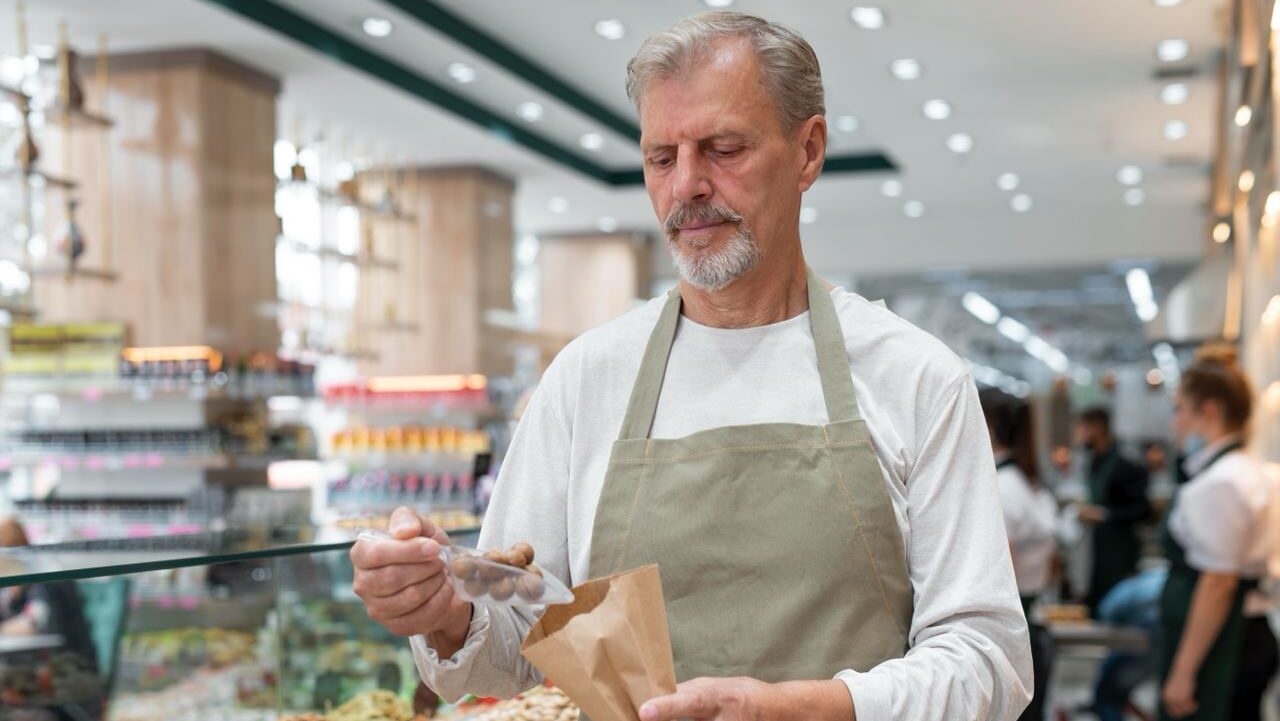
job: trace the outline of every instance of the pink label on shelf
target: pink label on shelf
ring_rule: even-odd
[[[125,535],[130,538],[135,538],[150,537],[154,535],[154,529],[148,525],[133,524],[125,527]]]
[[[179,601],[179,607],[185,610],[195,610],[199,603],[199,599],[195,597],[182,597]]]
[[[126,468],[135,468],[141,466],[143,462],[143,458],[138,454],[134,454],[125,454],[122,458],[122,465]]]
[[[92,470],[100,470],[106,466],[106,460],[100,456],[90,456],[85,459],[85,468]]]
[[[167,532],[168,535],[187,535],[201,532],[202,527],[196,524],[173,524],[168,527]]]
[[[73,456],[65,456],[60,459],[59,465],[64,469],[76,469],[79,465],[79,460]]]
[[[12,466],[12,459],[8,457],[0,457],[0,470],[9,470]]]
[[[149,468],[157,468],[162,466],[166,463],[163,455],[156,453],[148,453],[144,458],[144,465]]]
[[[99,402],[103,397],[103,390],[95,387],[84,388],[81,394],[82,399],[87,402]]]
[[[88,527],[86,526],[80,530],[80,535],[85,539],[94,539],[100,536],[99,530],[95,527]]]

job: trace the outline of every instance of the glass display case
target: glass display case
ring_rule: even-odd
[[[221,530],[164,538],[100,540],[0,550],[0,721],[35,719],[108,719],[112,721],[251,720],[326,713],[346,703],[370,707],[369,719],[412,717],[416,692],[421,709],[423,700],[408,643],[370,620],[351,588],[352,571],[347,551],[356,538],[352,529],[279,528]],[[474,546],[479,529],[452,530],[454,543]]]

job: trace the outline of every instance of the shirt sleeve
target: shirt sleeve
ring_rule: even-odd
[[[1210,476],[1185,485],[1182,489],[1170,522],[1170,531],[1185,551],[1187,563],[1197,570],[1215,573],[1240,573],[1247,569],[1249,550],[1252,543],[1254,512],[1237,484],[1227,477]]]
[[[906,656],[883,663],[866,672],[846,670],[836,676],[849,687],[859,721],[930,721],[940,718],[1010,721],[1016,719],[1031,699],[1032,675],[1028,629],[1019,601],[1001,511],[988,434],[974,386],[966,375],[948,389],[906,482],[911,535],[907,562],[914,591],[914,610]]]
[[[566,348],[548,368],[516,430],[502,466],[484,522],[478,546],[483,549],[505,548],[522,541],[534,546],[538,566],[570,585],[567,533],[567,492],[571,444],[570,385],[566,383],[564,365],[575,362],[571,350]],[[452,658],[442,659],[418,636],[410,641],[422,681],[450,703],[468,693],[506,699],[542,682],[541,674],[520,654],[521,643],[540,614],[529,609],[476,606],[465,644]]]

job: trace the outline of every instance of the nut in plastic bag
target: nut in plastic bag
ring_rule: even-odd
[[[540,606],[573,602],[573,594],[553,575],[544,573],[537,567],[532,565],[523,569],[486,559],[476,550],[447,545],[442,552],[455,593],[465,600],[480,604],[506,606]]]

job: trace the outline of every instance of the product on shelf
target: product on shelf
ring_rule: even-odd
[[[481,705],[471,705],[459,706],[451,713],[438,717],[444,721],[576,721],[579,716],[579,709],[562,691],[553,687],[536,687],[511,700]]]
[[[469,408],[484,407],[489,404],[488,381],[484,375],[449,375],[443,376],[406,376],[376,377],[365,380],[331,385],[323,389],[323,395],[326,400],[337,404],[364,404],[373,403],[420,404],[444,408]]]
[[[0,706],[47,705],[94,702],[101,698],[104,690],[102,678],[94,671],[85,659],[75,653],[61,652],[33,665],[23,661],[10,665],[0,661]]]
[[[445,454],[469,456],[490,452],[491,446],[489,435],[485,431],[448,427],[422,427],[413,425],[380,428],[356,427],[335,432],[330,438],[334,454],[349,456],[357,456],[367,454]]]
[[[139,690],[152,690],[166,687],[186,676],[192,667],[217,669],[252,661],[255,657],[256,635],[248,632],[214,628],[179,628],[126,634],[122,643],[122,662],[140,670],[134,682]]]
[[[433,524],[447,532],[459,530],[472,530],[478,528],[480,524],[480,518],[472,513],[459,510],[442,511],[424,514]],[[333,522],[337,527],[350,530],[372,529],[377,530],[387,530],[389,523],[389,515],[375,515],[345,518]]]
[[[324,714],[308,713],[285,717],[282,721],[413,721],[420,718],[413,711],[411,704],[390,691],[382,690],[372,690],[359,694],[344,704]]]

